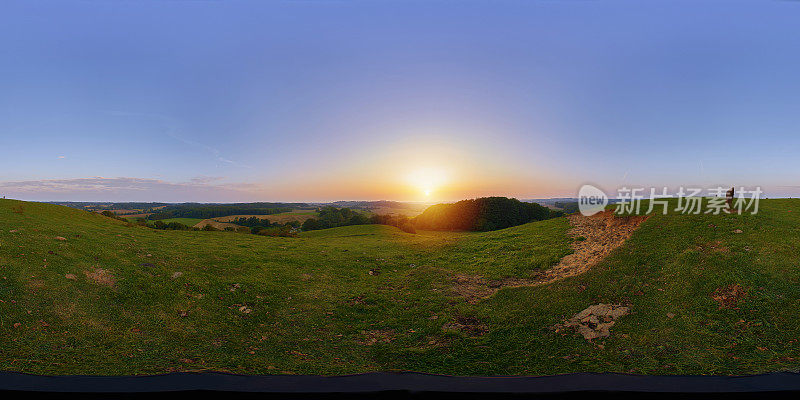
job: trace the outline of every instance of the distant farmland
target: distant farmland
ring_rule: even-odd
[[[254,217],[268,220],[273,223],[284,223],[294,221],[302,223],[306,220],[317,216],[317,212],[306,210],[294,210],[294,211],[283,213],[268,215],[236,215],[214,218],[212,219],[219,222],[231,222],[239,218],[249,218]]]
[[[369,211],[372,213],[380,215],[404,215],[409,217],[413,217],[418,215],[422,213],[428,205],[421,205],[420,207],[411,209],[407,208],[381,207],[370,208]]]
[[[231,227],[235,228],[239,226],[238,225],[231,223],[220,222],[215,219],[207,219],[203,220],[199,219],[189,219],[198,221],[194,224],[188,226],[192,226],[196,228],[203,228],[207,225],[210,225],[216,229],[222,230],[226,228]],[[175,218],[178,219],[180,218]],[[168,220],[163,220],[166,221]]]

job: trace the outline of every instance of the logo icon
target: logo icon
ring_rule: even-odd
[[[578,196],[579,210],[582,215],[586,216],[590,216],[602,211],[603,211],[608,204],[608,196],[600,189],[594,186],[586,184],[580,188]]]

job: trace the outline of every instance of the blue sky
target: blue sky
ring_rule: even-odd
[[[386,1],[7,1],[0,5],[0,194],[28,200],[201,201],[317,201],[351,199],[422,200],[420,192],[432,189],[436,201],[487,195],[530,197],[573,196],[582,183],[593,183],[611,191],[620,186],[762,186],[770,196],[800,196],[800,34],[800,1]],[[420,171],[432,171],[425,184],[408,180]]]

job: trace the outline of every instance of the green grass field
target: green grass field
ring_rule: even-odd
[[[747,374],[800,368],[800,318],[800,200],[763,200],[759,215],[656,215],[645,221],[627,242],[586,274],[537,287],[508,288],[474,305],[452,292],[452,278],[458,274],[478,274],[494,278],[525,275],[553,264],[571,251],[567,219],[559,218],[488,233],[422,232],[414,236],[387,226],[352,226],[304,233],[298,238],[265,237],[227,232],[165,231],[133,226],[92,213],[47,204],[0,200],[0,369],[43,374],[149,374],[176,371],[219,371],[279,374],[343,374],[373,371],[406,370],[463,375],[533,375],[590,371],[659,374]],[[600,302],[629,304],[633,313],[618,320],[609,338],[588,342],[572,332],[557,333],[548,328],[589,306]],[[717,288],[736,283],[748,292],[735,308],[720,308],[711,296]],[[443,327],[453,320],[477,322],[487,332],[454,331]]]

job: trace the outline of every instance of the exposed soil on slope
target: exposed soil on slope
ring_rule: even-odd
[[[116,283],[116,279],[109,270],[104,269],[100,268],[96,268],[95,270],[91,271],[84,271],[84,273],[88,279],[98,284],[111,287],[114,287]]]
[[[574,252],[561,259],[558,264],[546,270],[531,278],[508,278],[500,280],[486,280],[482,276],[466,275],[458,275],[453,279],[455,292],[464,297],[470,302],[477,302],[492,295],[499,290],[505,287],[511,287],[532,286],[546,284],[565,278],[582,274],[624,243],[648,216],[617,216],[610,210],[587,217],[579,214],[574,214],[567,217],[572,226],[568,233],[572,237],[576,239],[572,244]]]

